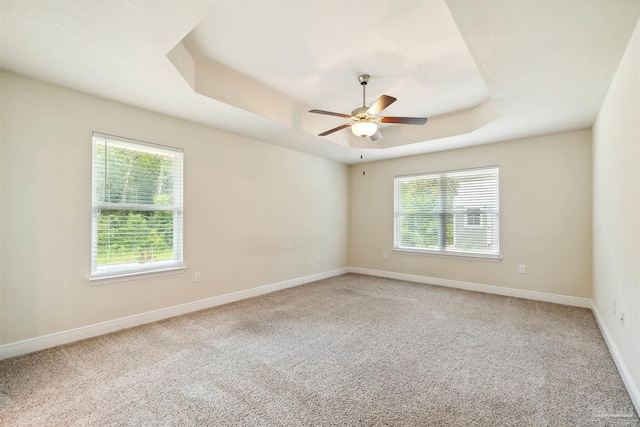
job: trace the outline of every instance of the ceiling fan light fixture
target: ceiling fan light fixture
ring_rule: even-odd
[[[367,121],[361,121],[354,123],[351,127],[352,132],[357,136],[362,137],[369,137],[377,132],[377,125],[375,122]]]

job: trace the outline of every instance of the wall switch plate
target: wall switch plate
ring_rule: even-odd
[[[387,252],[383,252],[383,256],[382,256],[384,260],[388,259],[388,255]]]
[[[526,274],[527,270],[526,269],[526,265],[520,265],[519,268],[519,273],[522,274]]]
[[[317,254],[316,259],[317,262],[320,262],[321,260],[321,255],[319,254]]]
[[[201,281],[201,273],[199,272],[195,272],[194,275],[194,283],[197,283]]]

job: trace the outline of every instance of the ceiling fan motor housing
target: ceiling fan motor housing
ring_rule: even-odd
[[[357,108],[353,110],[352,109],[351,115],[358,118],[363,119],[367,117],[367,113],[368,107],[364,106],[362,107]]]

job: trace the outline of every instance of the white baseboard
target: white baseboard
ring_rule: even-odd
[[[591,308],[597,323],[603,336],[622,379],[634,405],[637,413],[640,414],[640,390],[638,386],[634,381],[609,331],[598,310],[596,305],[592,302]]]
[[[8,344],[0,345],[0,360],[33,352],[125,329],[221,305],[320,280],[341,275],[348,272],[348,267],[329,271],[266,285],[196,301],[147,312],[77,328],[50,334]]]
[[[354,273],[387,278],[441,286],[479,292],[520,298],[554,303],[559,304],[585,308],[592,308],[591,299],[540,292],[495,286],[445,279],[401,273],[353,267],[349,267],[349,272]]]

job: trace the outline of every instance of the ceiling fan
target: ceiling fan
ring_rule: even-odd
[[[351,119],[352,123],[347,123],[319,134],[318,136],[325,136],[340,130],[350,127],[352,131],[356,136],[363,137],[370,137],[373,142],[382,138],[382,134],[378,130],[378,123],[387,123],[404,124],[423,125],[427,122],[427,118],[405,117],[378,117],[379,113],[396,101],[396,98],[387,95],[383,95],[378,98],[372,106],[367,107],[365,103],[365,88],[371,78],[368,74],[363,74],[357,78],[363,88],[363,106],[355,109],[350,114],[337,113],[328,111],[313,109],[308,112],[313,113],[336,116]]]

